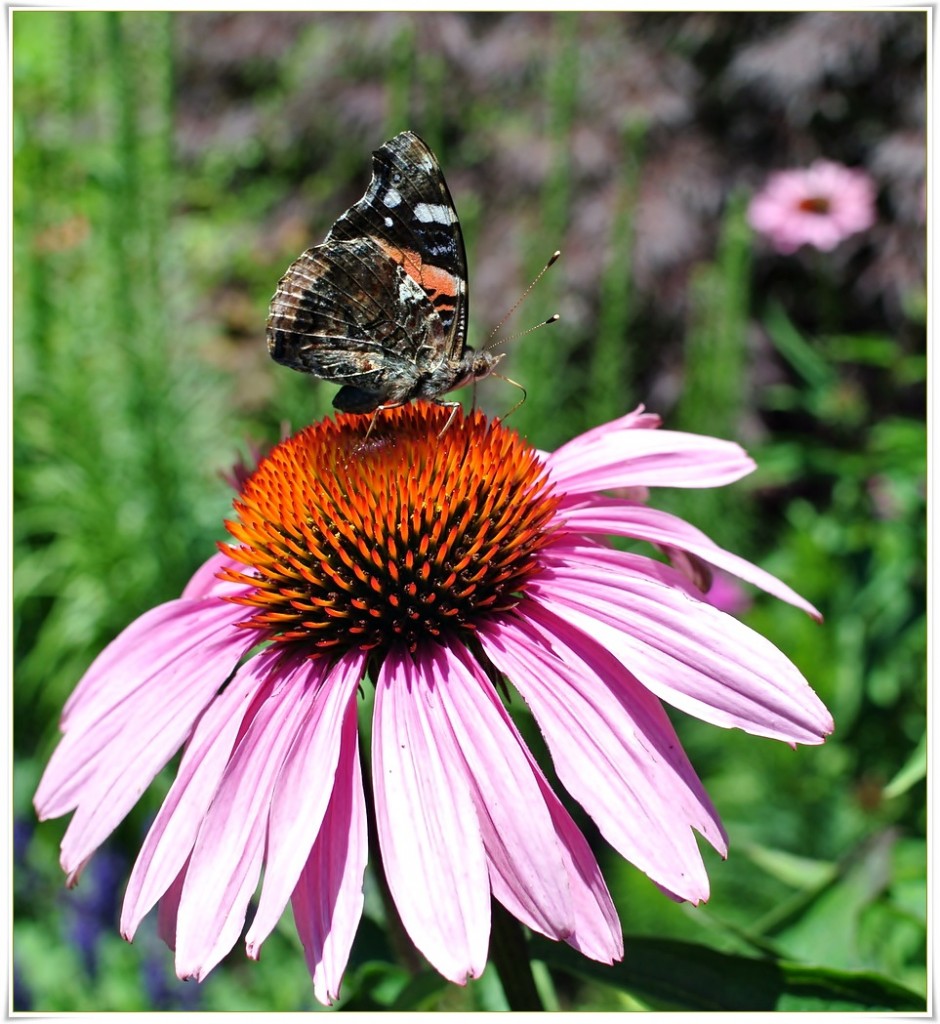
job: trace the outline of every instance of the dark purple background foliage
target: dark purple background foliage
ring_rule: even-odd
[[[319,240],[343,207],[357,198],[367,178],[368,154],[391,132],[410,126],[436,147],[458,202],[469,193],[484,197],[470,237],[472,292],[476,309],[507,310],[520,291],[519,247],[563,248],[563,318],[589,340],[600,309],[598,288],[611,254],[611,226],[623,197],[623,166],[638,166],[633,252],[628,270],[635,299],[634,338],[639,349],[660,354],[639,363],[650,393],[683,334],[692,269],[714,255],[723,208],[736,189],[754,193],[773,169],[806,165],[819,156],[867,169],[879,190],[879,222],[870,233],[845,243],[826,261],[826,273],[852,306],[843,328],[891,331],[908,350],[922,345],[922,335],[903,315],[907,294],[923,284],[925,268],[925,20],[923,14],[900,12],[776,13],[414,14],[224,13],[182,14],[177,19],[180,155],[195,168],[210,154],[231,153],[230,181],[238,189],[262,174],[293,180],[259,228],[261,249],[292,252]],[[755,268],[756,280],[792,300],[787,311],[804,331],[819,329],[811,284],[820,266],[807,252],[783,262],[764,251]],[[553,224],[543,203],[540,224],[532,200],[552,184],[563,159],[566,214]],[[336,167],[342,195],[311,195],[302,185],[312,168]],[[218,294],[237,334],[245,327],[238,288]],[[556,128],[566,134],[560,155]]]

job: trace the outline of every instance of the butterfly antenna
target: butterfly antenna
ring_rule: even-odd
[[[514,334],[498,343],[507,343],[515,341],[532,333],[537,330],[556,322],[560,319],[560,314],[556,313],[547,319],[518,333]],[[490,349],[494,345],[489,345],[485,347]],[[517,384],[513,380],[509,383]],[[497,373],[493,375],[499,376]]]
[[[483,346],[484,350],[494,347],[497,343],[492,340],[502,327],[512,316],[527,298],[535,286],[546,272],[559,258],[561,254],[560,250],[556,250],[508,312],[493,329],[487,339],[488,343]],[[519,335],[515,335],[510,339],[504,339],[508,341],[523,336],[540,327],[559,319],[559,315],[555,314],[554,316]]]

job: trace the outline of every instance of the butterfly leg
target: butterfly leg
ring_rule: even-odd
[[[461,407],[461,403],[456,401],[445,401],[435,400],[435,404],[442,407],[451,409],[448,419],[439,433],[437,437],[442,437],[453,421],[458,411]]]
[[[403,406],[407,402],[398,402],[394,403],[380,405],[375,408],[370,423],[363,441],[367,441],[373,430],[378,417],[381,412]]]
[[[517,388],[522,392],[522,396],[519,400],[504,416],[499,418],[501,423],[520,407],[526,401],[527,395],[526,389],[516,381],[495,372],[492,375],[507,382]]]

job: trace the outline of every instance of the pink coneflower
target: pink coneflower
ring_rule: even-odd
[[[244,484],[228,528],[234,539],[197,572],[180,599],[156,607],[129,626],[95,661],[66,705],[59,744],[35,795],[41,819],[75,812],[62,844],[62,865],[72,881],[182,744],[185,748],[175,780],[145,840],[125,894],[121,931],[128,939],[159,900],[159,932],[175,950],[178,975],[202,979],[237,942],[264,868],[258,903],[245,939],[254,958],[290,900],[318,1000],[336,999],[362,909],[368,821],[357,726],[357,701],[375,687],[368,768],[383,869],[401,921],[416,946],[439,972],[458,984],[481,973],[486,962],[492,896],[526,926],[608,964],[623,955],[619,922],[594,855],[527,748],[504,704],[511,684],[537,719],[562,784],[593,818],[606,840],[672,896],[698,904],[710,891],[694,831],[724,855],[727,841],[716,813],[678,742],[660,699],[720,726],[794,743],[819,743],[832,729],[831,717],[796,668],[771,643],[712,606],[680,572],[656,559],[607,547],[602,536],[618,533],[725,569],[816,616],[815,610],[784,584],[720,547],[684,521],[631,500],[601,496],[613,488],[710,487],[735,481],[755,467],[735,443],[657,429],[660,419],[639,410],[543,455],[482,414],[459,415],[441,435],[449,410],[424,404],[384,412],[369,435],[369,417],[343,416],[311,426],[276,446]]]
[[[792,253],[805,244],[829,252],[846,238],[871,227],[875,221],[875,189],[872,180],[865,171],[818,159],[808,168],[777,172],[771,175],[763,190],[752,198],[748,211],[748,221],[754,230],[767,237],[776,250],[783,254]]]

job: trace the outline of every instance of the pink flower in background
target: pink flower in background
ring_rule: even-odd
[[[729,614],[739,616],[745,614],[749,609],[752,603],[750,596],[737,582],[725,573],[716,573],[704,599],[713,606]]]
[[[829,252],[846,238],[871,227],[875,221],[875,186],[866,172],[829,161],[817,160],[808,168],[777,172],[771,175],[763,190],[752,198],[748,211],[748,221],[753,229],[766,237],[778,252],[789,255],[805,244]]]
[[[772,576],[718,546],[689,523],[640,502],[601,494],[619,487],[636,496],[655,486],[710,487],[731,483],[755,467],[735,443],[658,429],[659,419],[638,410],[543,456],[497,422],[460,414],[441,435],[448,409],[421,404],[385,412],[367,437],[369,417],[343,416],[314,425],[279,444],[244,482],[228,529],[234,539],[198,571],[181,597],[138,618],[99,656],[71,695],[62,717],[63,736],[38,787],[35,803],[41,819],[74,813],[62,843],[61,862],[72,883],[161,769],[184,747],[176,778],[144,842],[125,894],[121,930],[129,940],[155,903],[160,934],[175,951],[177,974],[202,980],[238,940],[260,881],[257,907],[246,934],[247,954],[254,958],[290,902],[318,1000],[336,999],[362,910],[367,848],[367,806],[362,771],[369,771],[379,851],[398,914],[416,946],[442,975],[458,983],[480,975],[487,959],[491,895],[527,926],[606,964],[622,956],[621,927],[593,852],[530,753],[501,699],[501,676],[513,683],[539,724],[561,783],[593,819],[606,840],[674,898],[698,903],[710,893],[695,831],[724,856],[726,834],[659,701],[713,723],[792,743],[818,744],[832,730],[832,718],[794,665],[771,643],[708,603],[683,574],[655,559],[607,547],[603,535],[629,536],[725,570],[818,617],[813,607]],[[357,724],[357,701],[374,687],[370,756],[363,767]]]

